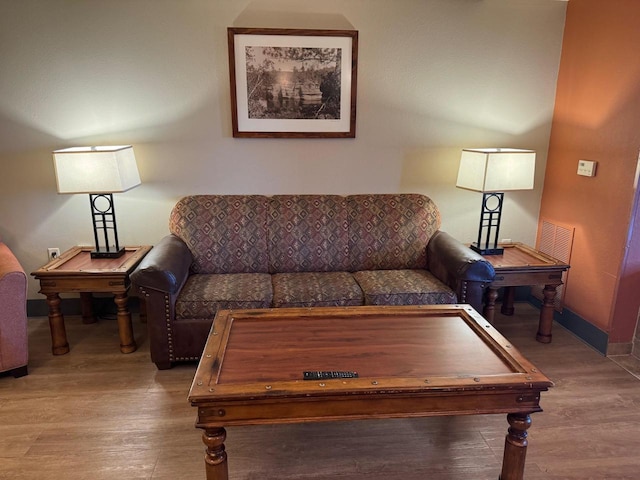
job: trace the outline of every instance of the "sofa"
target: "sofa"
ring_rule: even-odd
[[[168,369],[177,362],[198,361],[216,313],[220,309],[274,308],[332,306],[442,304],[467,303],[480,310],[484,288],[493,280],[495,273],[490,263],[440,229],[441,221],[439,210],[430,198],[416,194],[369,194],[345,195],[192,195],[180,199],[169,214],[169,233],[147,255],[130,277],[146,307],[151,359],[159,369]]]
[[[10,374],[17,378],[28,374],[28,341],[26,308],[27,286],[27,277],[22,267],[10,249],[5,243],[0,242],[0,372]]]

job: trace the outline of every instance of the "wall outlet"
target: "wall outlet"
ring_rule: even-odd
[[[47,248],[48,257],[49,261],[51,261],[57,259],[60,255],[60,249],[58,248]]]

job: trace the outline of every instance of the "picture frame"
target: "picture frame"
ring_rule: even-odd
[[[355,138],[356,130],[357,65],[358,31],[351,30],[278,29],[270,28],[240,28],[228,27],[228,40],[233,136],[243,138]]]

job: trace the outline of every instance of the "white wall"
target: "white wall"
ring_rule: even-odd
[[[501,237],[534,244],[550,129],[566,4],[553,0],[55,0],[0,0],[0,236],[15,252],[28,273],[46,262],[46,248],[94,243],[87,195],[57,195],[50,151],[77,145],[133,143],[143,184],[115,198],[121,244],[153,244],[166,234],[169,210],[181,195],[196,193],[324,193],[417,192],[431,196],[441,208],[444,229],[463,241],[474,240],[479,218],[480,194],[454,188],[461,147],[497,146],[531,148],[538,152],[535,191],[507,193]],[[230,26],[358,29],[359,35],[357,139],[233,139],[231,133],[226,28]],[[29,298],[40,298],[35,281],[30,281]]]

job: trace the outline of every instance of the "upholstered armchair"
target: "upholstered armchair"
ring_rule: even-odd
[[[4,243],[0,242],[0,372],[8,372],[16,378],[27,375],[28,351],[27,320],[26,310],[27,278],[23,269],[14,255]]]

